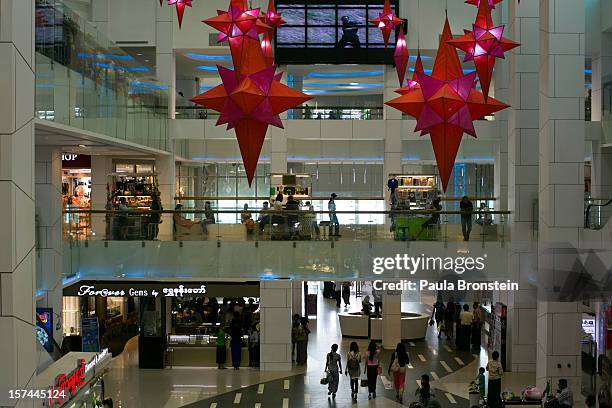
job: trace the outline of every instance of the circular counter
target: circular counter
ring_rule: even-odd
[[[382,328],[383,318],[369,318],[360,312],[352,313],[340,313],[338,314],[342,335],[343,337],[364,338],[370,338],[373,340],[382,340]],[[402,340],[410,340],[421,339],[425,337],[430,316],[413,313],[402,313],[401,322],[401,336]]]

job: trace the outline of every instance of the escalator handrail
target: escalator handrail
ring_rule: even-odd
[[[592,203],[588,204],[587,207],[585,217],[585,228],[588,229],[589,227],[590,212],[592,207],[605,207],[611,204],[612,204],[612,199],[609,199],[609,200],[602,204],[598,204]]]

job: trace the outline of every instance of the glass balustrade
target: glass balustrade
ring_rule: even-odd
[[[597,230],[603,228],[609,221],[612,216],[612,199],[586,198],[585,201],[585,221],[584,226],[588,229],[593,229]]]
[[[404,210],[388,211],[382,210],[348,211],[300,210],[274,209],[245,211],[237,209],[181,209],[171,211],[165,210],[157,215],[148,210],[91,210],[71,209],[64,212],[64,238],[75,245],[88,241],[309,241],[434,241],[444,242],[464,240],[459,211]],[[471,231],[468,238],[472,241],[497,242],[508,240],[507,226],[509,211],[474,211],[471,217]],[[334,222],[337,217],[338,227]]]
[[[331,107],[321,107],[317,108],[305,107],[301,107],[290,109],[287,113],[287,120],[383,120],[383,107],[377,107],[362,108],[352,107],[343,107],[333,106]],[[182,102],[177,99],[176,115],[176,119],[216,119],[220,116],[218,112],[199,106]]]
[[[153,66],[143,66],[133,57],[107,39],[92,25],[59,1],[51,0],[36,0],[36,96],[35,109],[37,118],[50,121],[161,150],[168,150],[167,123],[168,87],[154,79]]]

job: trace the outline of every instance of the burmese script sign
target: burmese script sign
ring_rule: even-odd
[[[112,297],[171,297],[194,296],[221,297],[259,297],[259,282],[254,281],[242,282],[162,282],[140,281],[81,281],[63,289],[63,296],[89,296]]]

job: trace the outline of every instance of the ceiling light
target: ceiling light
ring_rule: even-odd
[[[137,53],[138,56],[143,56],[143,54],[141,53]]]
[[[83,144],[79,144],[78,147],[82,148],[86,148],[87,146]]]

